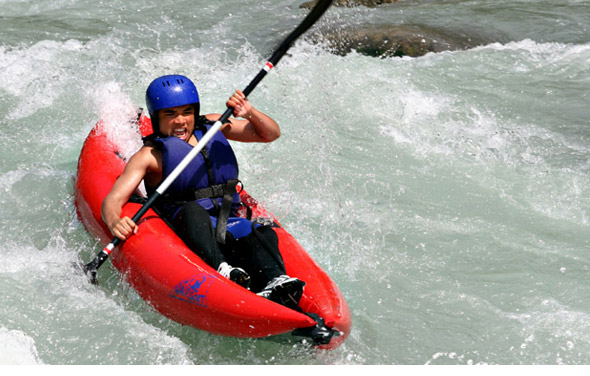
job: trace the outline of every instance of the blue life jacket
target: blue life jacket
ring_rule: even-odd
[[[236,217],[236,212],[241,204],[239,195],[236,191],[239,169],[236,157],[227,139],[221,132],[217,132],[202,150],[189,164],[173,182],[159,200],[158,208],[161,214],[172,223],[185,203],[189,201],[195,201],[210,213],[213,224],[217,230],[217,240],[224,244],[226,230],[231,232],[236,239],[247,235],[251,232],[252,223],[248,219]],[[162,152],[162,179],[165,179],[192,149],[190,144],[173,136],[168,137],[157,137],[149,139],[156,148]],[[199,141],[213,124],[202,117],[196,121],[194,134]]]

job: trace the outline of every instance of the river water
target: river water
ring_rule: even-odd
[[[272,115],[282,127],[282,138],[271,144],[235,144],[246,190],[265,204],[340,286],[352,311],[353,329],[347,341],[335,351],[314,353],[290,341],[224,338],[178,325],[155,312],[130,289],[108,262],[100,271],[101,287],[92,286],[69,266],[75,260],[89,261],[101,249],[77,219],[73,197],[77,159],[85,137],[99,117],[115,121],[135,106],[144,106],[144,90],[153,77],[179,72],[194,79],[200,91],[203,112],[223,112],[226,98],[236,89],[244,89],[282,39],[306,16],[299,2],[279,0],[162,1],[0,0],[0,311],[0,364],[590,364],[590,0],[403,1],[377,8],[331,8],[314,29],[390,24],[417,25],[476,36],[485,43],[467,50],[429,54],[415,58],[374,58],[355,53],[339,57],[303,38],[249,97],[255,106]]]

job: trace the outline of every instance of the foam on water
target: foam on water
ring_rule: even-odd
[[[71,264],[79,251],[66,244],[62,237],[54,237],[43,251],[9,242],[7,246],[16,251],[5,255],[0,272],[3,282],[0,293],[5,296],[5,307],[0,314],[0,321],[13,332],[25,332],[36,349],[32,354],[41,359],[43,363],[58,364],[85,364],[106,361],[113,364],[144,364],[148,362],[156,364],[184,364],[193,363],[188,358],[186,345],[145,321],[127,307],[118,303],[118,293],[110,296],[91,286],[80,272],[76,273]],[[145,353],[141,348],[151,349]]]
[[[140,109],[123,90],[119,84],[115,82],[109,82],[97,88],[93,95],[93,98],[98,110],[98,119],[103,121],[106,132],[112,139],[110,141],[119,146],[121,154],[128,159],[142,146],[139,129],[135,123],[140,113]]]
[[[9,330],[3,327],[0,327],[0,364],[7,365],[35,365],[44,364],[40,361],[34,340],[26,335],[24,332],[15,330]]]

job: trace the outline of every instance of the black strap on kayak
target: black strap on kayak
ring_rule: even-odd
[[[295,329],[292,333],[293,337],[294,336],[311,338],[315,345],[325,345],[331,342],[332,337],[336,336],[340,336],[340,332],[327,326],[323,318],[316,314],[305,312],[301,312],[312,318],[316,323],[317,325],[306,328]]]
[[[245,208],[246,208],[246,219],[251,220],[252,218],[252,208],[244,203],[243,201],[240,201],[240,205]]]

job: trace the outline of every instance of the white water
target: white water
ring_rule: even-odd
[[[380,9],[330,9],[322,25],[404,22],[479,31],[490,36],[490,42],[474,49],[407,58],[381,59],[352,54],[342,58],[304,41],[300,41],[251,95],[254,104],[277,119],[282,127],[282,137],[272,145],[235,145],[247,191],[264,202],[340,286],[353,313],[353,333],[342,347],[330,353],[308,354],[299,346],[284,341],[223,338],[177,325],[154,312],[132,292],[108,263],[100,271],[101,287],[97,289],[71,270],[71,261],[91,259],[100,249],[77,220],[73,199],[73,180],[81,145],[97,118],[105,118],[116,127],[135,106],[143,106],[144,89],[156,75],[177,72],[193,77],[199,88],[203,112],[222,112],[226,97],[237,88],[244,88],[282,37],[292,30],[306,13],[289,1],[174,2],[160,5],[137,2],[50,1],[1,1],[0,60],[0,237],[2,244],[0,272],[0,364],[587,364],[589,360],[590,291],[588,285],[590,238],[590,135],[588,86],[590,79],[589,1],[406,1]],[[121,133],[121,140],[131,154],[138,144]]]

